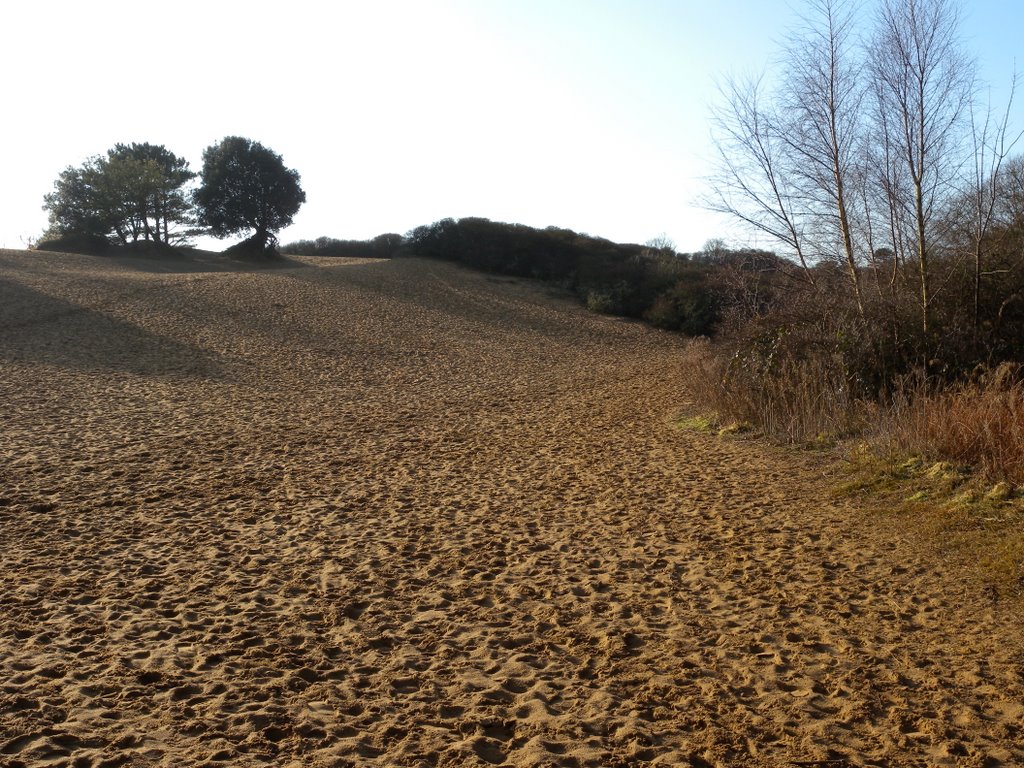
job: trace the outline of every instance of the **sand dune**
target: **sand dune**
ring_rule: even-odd
[[[626,322],[595,316],[542,288],[423,261],[362,262],[307,258],[279,270],[215,270],[207,263],[116,260],[0,252],[0,765],[141,766],[777,766],[791,764],[874,766],[1024,766],[1024,667],[1017,620],[936,562],[827,496],[827,483],[811,459],[749,443],[680,431],[671,422],[689,404],[677,383],[683,340]]]

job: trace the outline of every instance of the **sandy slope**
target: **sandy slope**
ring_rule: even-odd
[[[819,765],[1024,765],[1024,679],[1018,624],[947,573],[831,502],[811,463],[761,446],[680,431],[669,423],[687,401],[676,385],[681,340],[587,312],[538,288],[421,261],[360,262],[313,259],[272,271],[210,271],[211,265],[0,253],[0,765],[595,766],[637,765],[766,766],[832,759]]]

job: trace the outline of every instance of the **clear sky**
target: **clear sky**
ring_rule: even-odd
[[[0,102],[3,106],[0,181],[0,247],[19,247],[46,228],[42,200],[61,170],[123,142],[161,143],[200,170],[202,149],[229,134],[260,140],[300,172],[308,200],[281,241],[320,237],[361,238],[413,228],[446,217],[478,216],[541,227],[553,224],[625,242],[642,242],[665,233],[684,251],[696,250],[712,236],[745,243],[743,233],[697,206],[713,152],[708,117],[718,81],[729,72],[760,70],[778,53],[778,43],[803,6],[801,0],[252,0],[181,0],[171,3],[36,0],[5,5],[0,33]],[[1011,77],[1024,19],[1023,0],[973,0],[965,3],[964,37],[999,98]],[[1018,97],[1017,124],[1024,128],[1024,91]]]

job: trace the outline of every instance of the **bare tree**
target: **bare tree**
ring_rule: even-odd
[[[657,256],[676,257],[678,254],[675,243],[666,233],[662,232],[645,242],[643,254],[646,256]]]
[[[818,256],[843,258],[860,315],[865,316],[858,266],[858,237],[854,230],[855,201],[857,197],[854,187],[863,177],[860,167],[864,140],[862,113],[865,89],[853,43],[854,17],[857,7],[851,0],[810,0],[803,24],[790,38],[786,56],[787,70],[780,96],[787,122],[782,138],[794,163],[793,173],[806,204],[809,230],[817,241]]]
[[[870,66],[876,100],[876,114],[883,117],[879,129],[891,166],[886,169],[887,195],[891,206],[894,238],[901,240],[897,253],[906,245],[916,261],[922,332],[927,336],[931,330],[931,235],[941,213],[940,207],[959,181],[965,163],[963,148],[965,123],[974,86],[974,64],[963,53],[958,40],[958,11],[952,0],[882,0],[870,55]],[[909,213],[910,231],[903,231],[902,222],[904,213]]]
[[[710,180],[712,192],[703,201],[709,209],[730,215],[774,239],[791,251],[798,261],[806,281],[813,284],[814,280],[806,250],[804,204],[793,174],[781,119],[771,105],[764,104],[763,78],[730,78],[721,89],[725,104],[713,114],[718,162],[715,176]]]
[[[993,112],[990,100],[980,116],[976,114],[972,104],[970,117],[973,164],[973,177],[970,191],[971,213],[971,240],[973,263],[973,334],[975,345],[979,343],[981,290],[984,271],[984,245],[996,216],[996,212],[1002,184],[1003,164],[1023,134],[1010,135],[1009,120],[1018,78],[1015,73],[1012,79],[1010,92],[1004,113],[997,123],[993,123]]]
[[[699,253],[703,260],[714,263],[720,261],[729,251],[728,245],[724,239],[720,238],[711,238],[704,243]]]
[[[859,267],[864,260],[864,238],[857,233],[857,186],[865,178],[862,166],[864,139],[862,117],[865,88],[854,42],[855,0],[810,0],[801,27],[792,32],[784,52],[785,69],[775,90],[766,98],[762,79],[731,80],[723,90],[725,105],[716,115],[719,161],[714,196],[708,207],[734,216],[774,238],[797,257],[809,282],[814,282],[811,263],[836,260],[844,264],[859,313],[865,315]]]

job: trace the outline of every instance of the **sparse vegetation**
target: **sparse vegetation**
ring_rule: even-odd
[[[924,545],[937,548],[944,557],[964,563],[967,573],[974,573],[992,598],[1022,598],[1024,592],[1024,497],[1006,482],[993,483],[974,473],[967,467],[907,454],[881,450],[879,445],[863,443],[852,452],[847,468],[846,479],[836,487],[836,496],[855,498],[871,513],[904,522],[905,529],[913,532]]]

